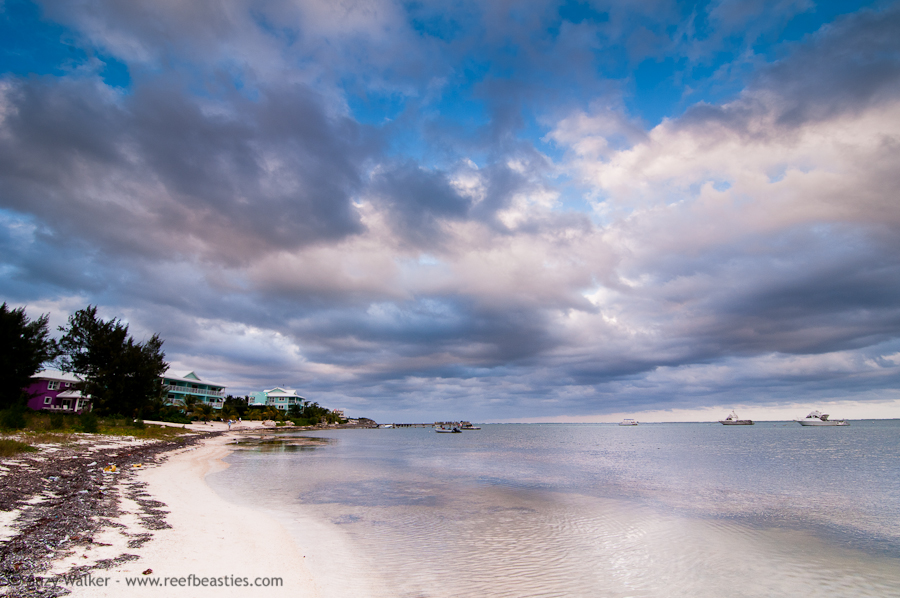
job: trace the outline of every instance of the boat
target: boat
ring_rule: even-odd
[[[828,414],[824,414],[817,410],[814,410],[807,415],[803,420],[793,420],[803,426],[849,426],[848,422],[844,420],[830,420]]]
[[[460,424],[459,429],[463,431],[468,430],[479,430],[482,428],[475,426],[472,425],[471,422],[463,421]]]
[[[627,419],[622,419],[624,420],[617,425],[621,426],[637,426],[638,422],[636,420],[629,418],[625,418]]]
[[[754,425],[753,421],[748,419],[744,420],[740,419],[734,410],[723,420],[719,420],[719,423],[726,425]]]
[[[442,428],[437,428],[434,430],[438,433],[461,433],[461,430],[457,427],[453,426],[455,427],[449,428],[440,427]]]

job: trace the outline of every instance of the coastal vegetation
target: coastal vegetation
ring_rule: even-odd
[[[4,426],[0,421],[0,430],[6,434],[6,438],[13,434],[17,440],[30,444],[54,443],[70,441],[75,433],[85,433],[114,436],[128,436],[147,439],[166,439],[185,434],[185,429],[174,427],[148,426],[144,424],[143,420],[120,416],[99,416],[90,412],[79,415],[70,414],[39,412],[28,410],[24,415],[25,425],[15,428]]]
[[[240,397],[228,395],[223,402],[223,407],[219,415],[223,419],[259,421],[271,420],[279,423],[288,421],[298,426],[312,426],[320,424],[333,424],[342,423],[346,421],[337,413],[320,405],[316,402],[306,401],[299,405],[293,403],[287,411],[268,405],[264,406],[250,405],[250,396]]]
[[[146,341],[138,342],[129,333],[129,326],[116,318],[105,320],[99,317],[97,306],[89,305],[70,316],[66,325],[58,328],[62,335],[58,340],[51,338],[48,326],[49,317],[46,313],[33,321],[26,316],[24,307],[10,308],[4,302],[0,308],[0,429],[19,430],[29,428],[35,416],[26,405],[29,398],[24,390],[29,384],[33,375],[50,362],[61,371],[77,374],[81,381],[73,387],[92,399],[91,411],[78,416],[52,413],[42,417],[39,428],[55,430],[69,429],[89,433],[109,433],[109,422],[123,417],[137,423],[145,419],[187,424],[195,420],[271,420],[281,423],[289,421],[298,426],[342,423],[341,415],[314,402],[304,401],[300,405],[294,404],[286,411],[270,405],[262,406],[252,405],[249,396],[241,397],[227,396],[221,411],[188,395],[182,405],[167,404],[161,376],[169,369],[162,348],[163,340],[156,334]]]
[[[0,307],[0,410],[6,410],[22,402],[22,389],[29,384],[31,376],[37,372],[44,363],[53,360],[58,354],[57,344],[50,336],[47,313],[32,321],[25,314],[24,307],[10,309],[5,301]]]
[[[0,457],[10,457],[23,452],[34,452],[38,450],[31,445],[17,440],[12,439],[2,438],[0,441]]]
[[[128,333],[128,325],[115,318],[105,321],[97,316],[97,307],[90,305],[69,317],[67,326],[59,328],[64,333],[58,342],[60,353],[59,365],[62,370],[78,374],[84,381],[80,384],[82,393],[92,397],[93,410],[100,415],[119,414],[135,417],[142,417],[153,399],[162,396],[162,383],[160,377],[168,368],[162,348],[163,342],[156,333],[148,341],[138,342]]]

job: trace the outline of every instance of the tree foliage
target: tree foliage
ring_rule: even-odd
[[[136,342],[128,333],[128,326],[117,319],[105,321],[97,317],[97,306],[89,306],[70,316],[67,326],[59,328],[64,334],[58,343],[62,354],[60,368],[80,375],[84,381],[81,390],[92,397],[94,409],[101,414],[120,414],[131,417],[140,417],[154,399],[160,397],[162,390],[161,376],[168,368],[162,348],[163,341],[156,334],[144,343]]]
[[[301,425],[314,425],[320,423],[340,423],[340,417],[334,412],[318,404],[317,402],[303,401],[302,405],[291,405],[288,411],[290,417]]]
[[[24,307],[9,309],[5,302],[0,307],[0,409],[8,408],[19,401],[24,388],[29,385],[31,376],[37,372],[45,362],[53,360],[57,355],[57,346],[55,341],[49,337],[48,315],[43,315],[33,322],[25,315]]]

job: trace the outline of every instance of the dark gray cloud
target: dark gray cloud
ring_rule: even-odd
[[[788,54],[773,64],[760,68],[746,91],[744,100],[721,106],[703,104],[692,107],[679,121],[681,126],[692,127],[700,123],[715,124],[745,131],[749,135],[791,135],[790,129],[812,121],[825,120],[847,112],[858,113],[875,104],[895,101],[900,91],[900,55],[896,42],[900,34],[900,8],[893,5],[883,10],[864,10],[841,18],[811,35],[801,43],[790,44]],[[778,128],[761,131],[752,127],[751,120],[759,114],[758,103],[765,103],[769,109],[776,109]]]
[[[7,81],[5,134],[0,143],[0,206],[32,214],[64,234],[89,239],[113,253],[173,255],[198,253],[211,260],[241,261],[272,250],[287,250],[358,233],[363,229],[351,201],[361,185],[361,165],[377,147],[377,138],[347,118],[330,115],[322,97],[299,85],[260,90],[258,99],[233,96],[226,102],[189,98],[175,81],[160,80],[137,86],[131,94],[120,95],[93,78],[69,80],[33,79]]]
[[[900,35],[900,7],[893,5],[883,10],[864,10],[841,18],[818,32],[791,53],[790,57],[763,71],[757,85],[778,94],[784,103],[779,123],[794,124],[812,119],[824,119],[842,112],[863,110],[873,103],[893,101],[900,90],[900,56],[897,51],[897,40]]]
[[[439,244],[441,235],[440,223],[444,221],[461,220],[466,218],[471,207],[472,200],[462,196],[452,186],[445,172],[427,171],[412,163],[406,163],[382,173],[377,174],[371,186],[371,192],[385,205],[392,215],[396,232],[417,246],[426,248],[434,244]]]

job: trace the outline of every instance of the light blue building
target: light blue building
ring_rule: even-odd
[[[167,373],[162,376],[164,389],[166,393],[166,403],[181,406],[185,405],[185,398],[192,395],[198,404],[207,404],[216,409],[223,408],[225,386],[202,379],[193,371],[181,373]]]
[[[283,410],[288,410],[291,405],[302,406],[306,399],[298,395],[296,390],[276,387],[275,388],[258,392],[251,393],[248,405],[253,406],[271,406]]]

